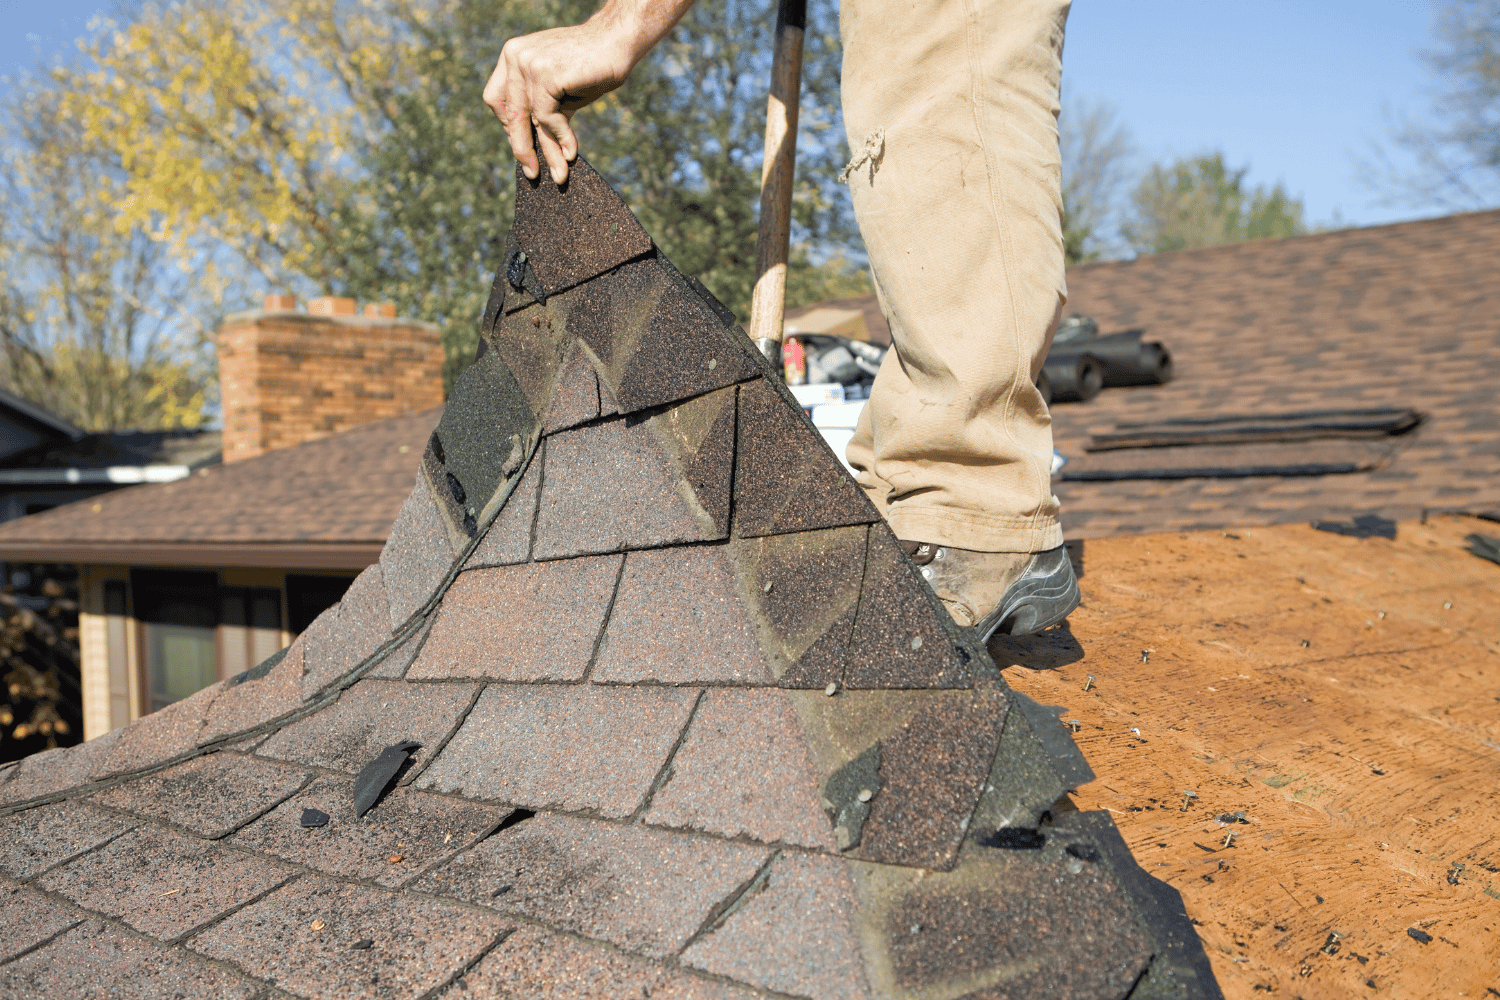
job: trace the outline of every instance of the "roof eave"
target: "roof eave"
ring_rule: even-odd
[[[0,560],[18,562],[111,565],[190,566],[304,569],[358,571],[378,561],[384,541],[344,542],[287,542],[265,543],[221,542],[134,542],[120,543],[8,540],[0,543]]]

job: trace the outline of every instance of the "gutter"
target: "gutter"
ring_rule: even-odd
[[[36,468],[0,470],[0,485],[123,485],[172,482],[190,476],[191,468],[185,465],[147,465],[143,466],[113,466],[102,468]]]
[[[347,542],[149,542],[108,542],[0,540],[0,561],[168,567],[216,567],[339,570],[361,570],[379,560],[385,541]]]

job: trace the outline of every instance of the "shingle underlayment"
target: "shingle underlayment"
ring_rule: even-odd
[[[520,180],[516,225],[487,310],[479,359],[459,378],[381,559],[283,655],[81,747],[39,754],[0,771],[0,994],[357,998],[911,998],[1216,998],[1220,993],[1177,894],[1139,869],[1106,814],[1070,812],[1061,796],[1080,776],[1060,724],[1010,691],[984,649],[951,622],[870,505],[721,306],[668,263],[606,183],[580,160],[566,189]],[[419,743],[375,807],[358,819],[350,795],[360,771],[388,746]]]

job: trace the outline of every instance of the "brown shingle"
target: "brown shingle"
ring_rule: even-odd
[[[154,826],[145,826],[135,830],[78,859],[41,877],[36,884],[91,910],[122,920],[132,928],[167,942],[180,937],[295,877],[295,871]]]
[[[306,876],[243,909],[189,942],[187,946],[203,955],[239,966],[252,976],[273,981],[298,996],[320,1000],[414,1000],[448,980],[470,963],[506,929],[501,919],[443,902],[335,882],[318,876]]]
[[[137,820],[106,813],[74,801],[67,801],[0,818],[0,871],[14,878],[28,879],[76,856],[99,846],[140,825]]]
[[[127,996],[134,1000],[179,1000],[186,997],[212,997],[216,1000],[247,1000],[261,992],[262,987],[176,949],[168,949],[137,938],[101,922],[90,920],[44,947],[0,969],[0,995],[18,997],[96,997],[102,985],[118,996]]]
[[[735,896],[755,875],[769,853],[766,849],[631,825],[542,814],[506,829],[425,876],[412,887],[540,921],[611,944],[629,952],[662,959],[677,953],[722,904]]]
[[[247,823],[298,791],[309,779],[308,773],[257,758],[230,753],[219,753],[189,761],[101,792],[89,800],[97,804],[169,822],[208,839],[218,839]]]
[[[7,962],[80,923],[83,918],[74,912],[63,908],[34,889],[0,878],[0,911],[6,915],[0,923],[0,963]]]
[[[509,681],[581,679],[590,664],[619,573],[621,557],[614,555],[514,566],[471,570],[461,573],[447,593],[429,639],[408,675],[413,678],[485,677]],[[494,640],[514,622],[525,622],[525,630],[500,643]]]
[[[666,761],[699,695],[696,689],[496,685],[485,690],[457,734],[417,782],[420,787],[523,806],[595,811],[609,817],[627,817],[639,807]]]

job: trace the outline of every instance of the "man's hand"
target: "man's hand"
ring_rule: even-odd
[[[556,184],[566,182],[569,164],[578,154],[578,142],[569,122],[574,112],[622,85],[641,58],[685,13],[694,0],[607,0],[605,6],[584,24],[551,29],[508,40],[483,91],[484,100],[504,125],[513,151],[527,178],[536,179],[540,166],[532,138],[532,124],[536,126],[537,144]]]

